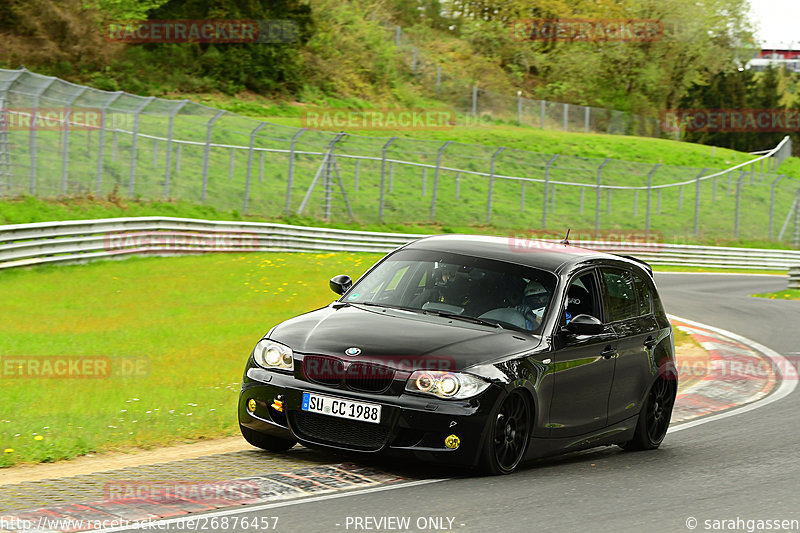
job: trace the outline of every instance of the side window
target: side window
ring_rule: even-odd
[[[640,276],[638,274],[634,274],[634,282],[638,298],[638,307],[640,316],[647,315],[652,312],[652,297],[649,284]]]
[[[608,321],[613,322],[635,317],[639,315],[639,309],[636,296],[632,274],[624,270],[610,269],[601,269],[606,290],[606,304],[608,315]]]
[[[579,276],[571,281],[567,291],[567,298],[565,304],[565,310],[562,320],[562,324],[568,323],[574,317],[581,314],[586,314],[600,319],[599,307],[596,294],[597,296],[595,277],[592,270]]]

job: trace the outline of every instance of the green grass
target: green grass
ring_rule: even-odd
[[[773,299],[790,300],[800,300],[800,289],[788,289],[786,290],[780,291],[772,293],[762,293],[754,294],[751,296],[757,297]]]
[[[215,254],[189,257],[145,258],[97,262],[82,266],[55,266],[7,271],[0,274],[0,288],[4,302],[0,309],[0,360],[20,356],[110,357],[112,376],[105,379],[29,379],[10,377],[7,368],[0,376],[2,413],[0,417],[0,467],[22,462],[49,462],[101,450],[147,447],[237,434],[235,407],[243,366],[252,347],[272,326],[289,317],[325,305],[335,298],[326,280],[343,272],[357,277],[380,256],[372,254]],[[136,362],[145,375],[116,376],[121,367],[130,368]]]

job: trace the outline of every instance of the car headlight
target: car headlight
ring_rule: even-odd
[[[443,398],[465,399],[479,394],[488,387],[489,383],[479,377],[468,374],[455,372],[427,371],[421,370],[413,373],[408,379],[405,390],[411,392],[428,394]]]
[[[293,352],[289,347],[268,339],[262,339],[255,347],[253,351],[253,357],[256,363],[260,366],[267,369],[277,369],[293,371]]]

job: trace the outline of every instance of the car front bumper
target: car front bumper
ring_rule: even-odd
[[[302,444],[365,453],[403,454],[448,465],[473,466],[477,464],[484,440],[488,438],[491,415],[504,390],[494,384],[475,398],[467,400],[447,400],[405,393],[398,396],[383,394],[372,394],[319,385],[297,379],[290,375],[273,372],[249,365],[244,376],[238,407],[238,417],[241,425],[277,438],[285,438],[290,435]],[[382,405],[379,424],[349,420],[328,415],[303,411],[301,407],[303,392],[307,392]],[[460,441],[458,448],[452,449],[445,446],[445,438],[455,434]],[[251,412],[247,407],[251,399],[255,400],[255,410]],[[275,399],[280,401],[281,410],[276,408]]]

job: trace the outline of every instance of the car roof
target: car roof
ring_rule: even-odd
[[[438,251],[492,259],[534,267],[555,272],[566,266],[570,266],[594,260],[613,260],[634,265],[634,262],[619,256],[558,243],[522,237],[505,237],[470,235],[452,235],[448,234],[422,238],[407,245],[403,249]]]

